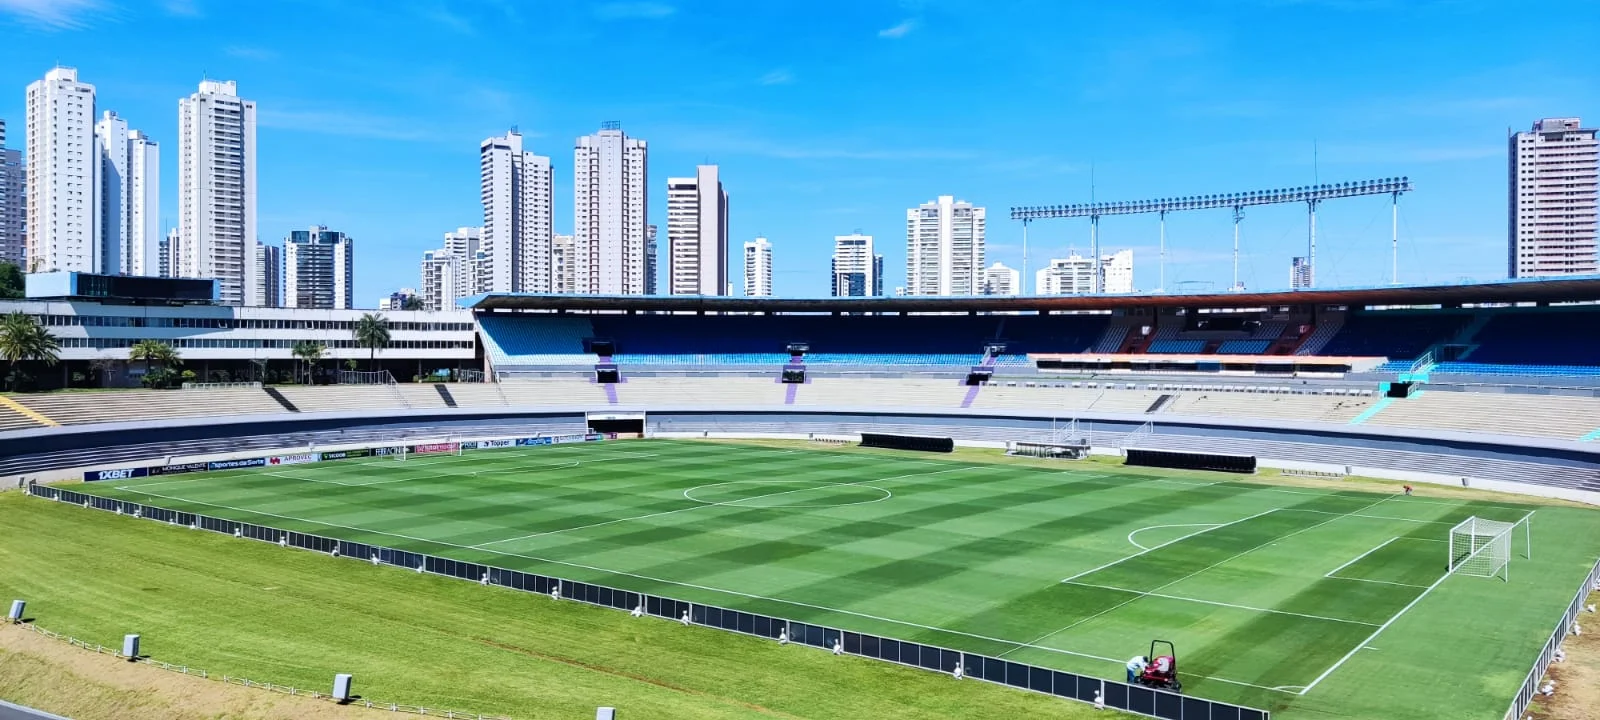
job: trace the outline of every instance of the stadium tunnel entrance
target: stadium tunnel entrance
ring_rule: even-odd
[[[588,413],[586,419],[589,432],[605,434],[614,437],[644,437],[646,416],[645,412],[614,412],[612,413]]]

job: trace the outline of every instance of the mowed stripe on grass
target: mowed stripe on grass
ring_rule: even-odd
[[[1198,481],[1096,465],[1080,470],[985,464],[885,453],[834,452],[704,443],[649,441],[487,451],[472,454],[302,466],[270,473],[234,472],[177,484],[125,483],[107,495],[744,609],[1113,677],[1122,658],[1142,652],[1152,635],[1180,640],[1193,690],[1234,701],[1281,705],[1271,687],[1290,692],[1315,678],[1415,596],[1438,575],[1374,569],[1362,561],[1325,576],[1360,553],[1397,537],[1442,535],[1449,518],[1513,509],[1434,500],[1380,502],[1385,496]],[[1206,526],[1148,552],[1128,539],[1140,530],[1173,525]],[[868,486],[893,496],[859,503]]]

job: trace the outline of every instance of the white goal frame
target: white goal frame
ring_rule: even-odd
[[[1531,559],[1531,513],[1514,522],[1497,521],[1471,516],[1451,528],[1448,539],[1448,573],[1479,577],[1499,577],[1508,583],[1511,560],[1518,528],[1522,528],[1523,544],[1522,558]]]

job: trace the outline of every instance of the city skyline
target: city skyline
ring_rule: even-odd
[[[778,290],[789,297],[827,295],[831,238],[854,227],[891,239],[901,209],[947,192],[992,210],[986,258],[1032,274],[1042,260],[1088,244],[1087,222],[1035,223],[1025,267],[1018,225],[1001,216],[1010,205],[1182,195],[1243,187],[1310,184],[1317,179],[1409,175],[1419,190],[1402,201],[1400,279],[1408,284],[1505,277],[1506,136],[1544,117],[1595,116],[1595,81],[1576,71],[1583,59],[1531,59],[1490,41],[1470,54],[1439,38],[1512,30],[1530,19],[1493,17],[1483,8],[1395,7],[1382,29],[1361,26],[1363,15],[1321,2],[1210,17],[1177,4],[1162,4],[1159,23],[1121,8],[1007,7],[966,22],[943,5],[844,7],[824,24],[784,10],[727,6],[727,14],[669,4],[659,17],[632,17],[580,7],[549,7],[511,17],[490,4],[460,3],[449,10],[460,23],[424,26],[402,11],[390,20],[336,7],[308,40],[348,36],[349,28],[372,21],[373,35],[315,60],[275,50],[296,35],[271,17],[223,39],[205,33],[213,23],[238,22],[234,8],[201,0],[190,17],[166,14],[159,5],[95,1],[115,13],[50,20],[0,9],[0,27],[9,32],[0,81],[0,117],[12,121],[12,147],[21,146],[22,88],[57,62],[78,67],[98,88],[102,101],[169,148],[176,146],[169,104],[202,76],[236,78],[261,105],[261,241],[314,221],[334,224],[360,236],[358,298],[417,284],[416,261],[449,228],[476,223],[476,167],[467,145],[517,124],[543,155],[612,117],[651,142],[652,165],[675,168],[712,161],[738,186],[730,224],[761,231],[786,250]],[[636,68],[640,82],[624,93],[596,91],[589,75],[522,67],[486,78],[452,62],[404,57],[395,39],[475,35],[479,61],[509,56],[511,47],[486,30],[504,24],[586,54],[600,42],[583,33],[601,32],[628,47],[594,72]],[[1318,287],[1388,284],[1386,204],[1376,200],[1325,207],[1319,215]],[[1169,219],[1168,286],[1227,285],[1230,227],[1224,212]],[[1304,245],[1300,217],[1260,210],[1246,220],[1241,277],[1251,289],[1288,286],[1282,269]],[[901,72],[921,64],[970,83],[981,110],[953,122],[948,112],[914,112]],[[1102,243],[1135,250],[1141,287],[1157,287],[1154,221],[1104,221]],[[1073,70],[1052,69],[1061,56],[1043,33],[1016,29],[1021,18],[1040,28],[1065,18],[1102,28]],[[746,43],[683,50],[701,62],[669,71],[646,60],[666,48],[663,31],[692,42],[720,36],[734,25],[749,30]],[[1316,26],[1308,43],[1252,42],[1222,30],[1237,21],[1255,31]],[[154,33],[174,40],[129,68],[115,63],[109,49]],[[806,58],[798,48],[823,40],[860,42],[862,53],[847,62]],[[554,232],[570,233],[571,174],[557,170]],[[847,121],[801,108],[829,95],[857,106]],[[1124,144],[1100,139],[1150,126],[1181,127],[1181,132]],[[1365,53],[1348,56],[1327,40],[1363,27]],[[904,285],[902,248],[889,241],[886,286]],[[161,193],[163,231],[175,223],[171,159]],[[1382,75],[1376,67],[1395,58],[1427,57],[1401,76]],[[980,42],[1001,33],[1022,53],[1012,62]],[[1594,21],[1583,19],[1555,30],[1557,36],[1583,37]],[[1016,92],[1037,86],[1061,89],[1048,101]],[[954,42],[973,43],[964,60],[940,51]],[[1009,140],[1021,134],[1046,140],[1023,151]],[[663,202],[649,207],[649,224],[665,225]],[[888,69],[881,80],[858,71],[871,64]],[[1426,134],[1395,133],[1405,124],[1428,127]],[[1229,100],[1208,102],[1224,84]]]

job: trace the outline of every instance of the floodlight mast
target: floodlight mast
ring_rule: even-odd
[[[1164,287],[1165,233],[1165,217],[1168,212],[1219,209],[1231,210],[1238,216],[1247,206],[1293,203],[1306,203],[1308,213],[1308,236],[1307,259],[1312,285],[1315,286],[1315,215],[1317,205],[1326,200],[1389,194],[1392,199],[1391,282],[1398,282],[1398,200],[1401,194],[1415,190],[1408,177],[1392,177],[1368,180],[1258,191],[1133,201],[1114,201],[1059,205],[1011,207],[1010,219],[1023,221],[1025,230],[1032,220],[1088,217],[1091,221],[1091,242],[1097,269],[1099,264],[1098,227],[1100,216],[1107,215],[1159,214],[1161,220],[1162,246],[1162,283]]]

